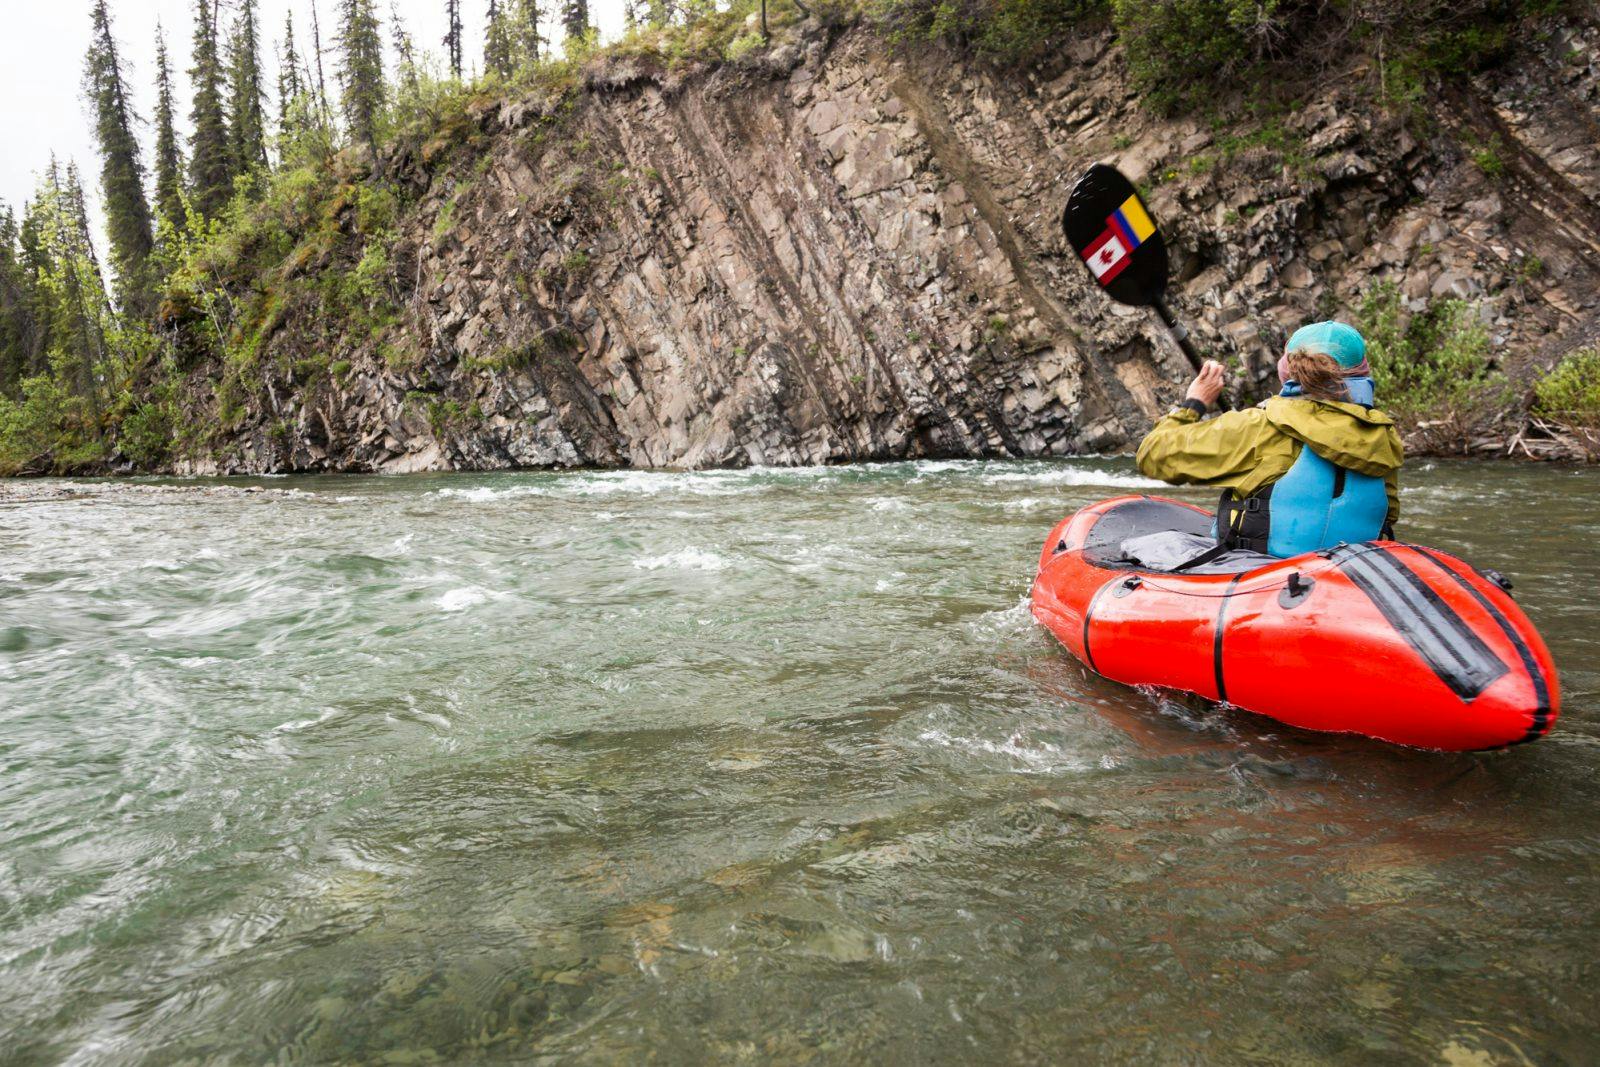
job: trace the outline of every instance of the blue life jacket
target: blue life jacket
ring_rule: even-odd
[[[1229,545],[1285,558],[1346,543],[1356,543],[1381,537],[1388,510],[1386,480],[1339,467],[1302,443],[1297,460],[1282,477],[1244,502],[1234,499],[1231,491],[1224,491],[1216,528],[1227,535]],[[1375,396],[1371,377],[1345,379],[1352,401],[1371,408]],[[1300,396],[1299,388],[1291,383],[1283,389],[1283,396]]]
[[[1355,543],[1379,538],[1389,508],[1385,480],[1345,469],[1316,454],[1310,446],[1302,444],[1298,458],[1285,475],[1272,485],[1268,506],[1266,553],[1281,558],[1332,547],[1342,542]]]

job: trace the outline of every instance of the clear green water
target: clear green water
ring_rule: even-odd
[[[284,495],[125,494],[0,506],[0,1060],[22,1063],[524,1062],[542,1057],[608,1062],[1059,1061],[1071,1056],[1162,1062],[1593,1062],[1600,1053],[1600,778],[1600,473],[1514,465],[1437,464],[1409,473],[1404,534],[1508,571],[1563,669],[1566,712],[1549,740],[1496,755],[1436,755],[1290,731],[1265,720],[1096,680],[1031,624],[1024,600],[1042,537],[1062,513],[1140,482],[1124,462],[938,463],[795,472],[578,474],[270,480]]]

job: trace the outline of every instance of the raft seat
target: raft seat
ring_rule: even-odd
[[[1102,513],[1089,531],[1083,549],[1084,561],[1101,568],[1169,572],[1215,547],[1214,518],[1210,514],[1167,500],[1140,498],[1119,504]],[[1237,548],[1197,566],[1185,568],[1184,573],[1199,575],[1238,574],[1281,562],[1276,556]]]

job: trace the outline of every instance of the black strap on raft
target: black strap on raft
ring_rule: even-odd
[[[1220,542],[1191,559],[1171,568],[1168,573],[1180,573],[1207,564],[1232,551],[1232,547],[1226,543]]]
[[[1266,554],[1270,531],[1269,502],[1273,486],[1269,485],[1250,497],[1240,501],[1231,489],[1223,489],[1217,511],[1217,526],[1219,545],[1226,546],[1225,550],[1235,548]]]

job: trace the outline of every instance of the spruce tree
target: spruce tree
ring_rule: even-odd
[[[29,273],[23,260],[20,229],[10,205],[0,204],[0,397],[15,399],[20,396],[22,380],[30,375],[35,356],[34,345],[37,334],[34,312],[34,300]]]
[[[52,340],[52,314],[53,302],[46,281],[51,269],[51,263],[42,216],[39,207],[43,197],[41,192],[26,202],[18,235],[19,260],[25,283],[30,317],[36,333],[26,353],[25,378],[45,373],[49,370],[48,354]],[[52,157],[52,169],[56,166]]]
[[[217,47],[216,8],[212,0],[196,0],[196,17],[193,48],[193,66],[190,71],[193,94],[190,143],[190,180],[193,202],[200,212],[209,217],[218,215],[231,199],[233,170],[230,138],[223,106],[223,73]]]
[[[512,38],[508,14],[501,6],[500,0],[488,0],[487,21],[485,33],[484,53],[485,71],[504,78],[509,77],[512,71]]]
[[[513,64],[537,62],[543,53],[544,38],[539,29],[539,24],[544,13],[539,0],[512,0],[513,5],[510,23],[513,46],[512,52]]]
[[[446,0],[447,32],[442,42],[446,45],[451,73],[454,78],[460,79],[462,75],[462,26],[460,8],[460,0]]]
[[[141,311],[150,294],[149,259],[153,249],[150,208],[144,189],[145,174],[133,126],[135,119],[126,91],[125,74],[111,27],[106,0],[96,0],[92,9],[92,40],[86,59],[84,85],[95,112],[94,130],[102,162],[102,190],[119,304],[127,310]]]
[[[659,28],[671,24],[676,18],[679,8],[678,0],[643,0],[647,22],[650,26]]]
[[[567,39],[583,41],[590,31],[588,0],[563,0],[562,13],[562,23]]]
[[[101,380],[107,368],[106,326],[110,315],[104,283],[90,237],[86,200],[75,164],[69,163],[64,172],[53,157],[43,187],[30,210],[32,226],[39,242],[39,280],[42,309],[51,319],[50,367],[81,402],[87,430],[94,438],[101,436]]]
[[[280,47],[280,69],[277,87],[279,102],[279,128],[284,135],[293,135],[299,101],[305,92],[300,67],[300,61],[295,44],[292,12],[286,15],[285,26],[285,35]]]
[[[417,60],[410,33],[405,27],[399,8],[398,0],[391,0],[390,20],[391,34],[391,42],[399,61],[399,78],[401,86],[415,99],[419,91],[419,76]]]
[[[373,9],[373,0],[340,0],[340,76],[344,111],[350,136],[375,150],[378,120],[384,103],[384,86],[382,64],[382,46],[379,21]]]
[[[106,330],[113,322],[106,286],[91,234],[91,223],[83,185],[75,162],[68,162],[66,174],[66,195],[70,214],[65,221],[68,228],[68,294],[74,335],[78,340],[79,363],[85,374],[84,395],[94,422],[92,429],[94,437],[103,436],[100,415],[102,410],[101,381],[111,370]]]
[[[267,166],[265,94],[261,64],[256,15],[256,0],[237,0],[239,6],[229,43],[229,72],[228,126],[230,163],[233,175],[249,175]]]
[[[165,37],[158,23],[157,40],[157,92],[155,158],[155,205],[159,218],[175,228],[181,228],[185,221],[182,184],[182,158],[176,132],[170,64]]]
[[[308,64],[307,75],[308,81],[314,81],[313,87],[316,98],[316,112],[323,128],[331,125],[329,102],[323,63],[324,50],[320,32],[320,21],[317,0],[312,0],[311,5],[314,69]]]

